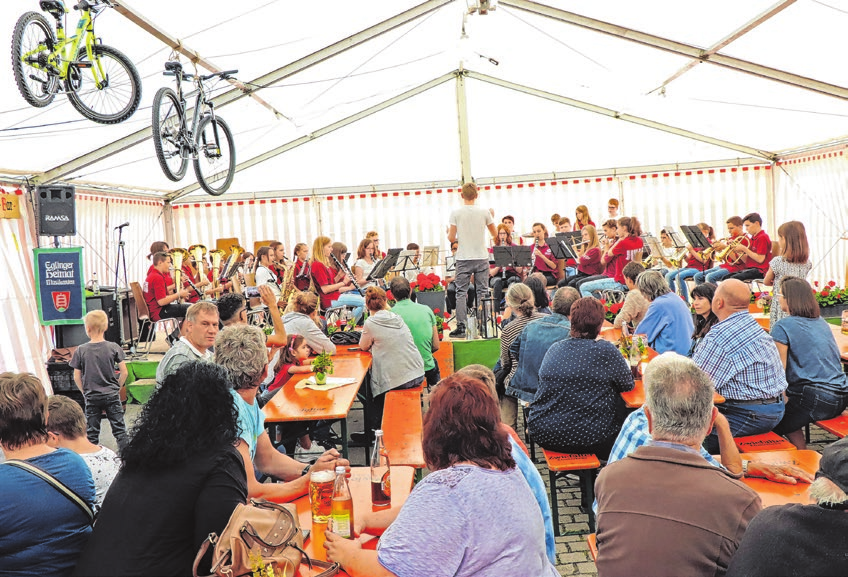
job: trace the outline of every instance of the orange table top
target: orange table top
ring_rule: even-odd
[[[810,484],[800,483],[793,485],[778,483],[766,479],[756,478],[744,478],[743,482],[760,495],[763,507],[793,503],[809,504],[811,500],[809,493]],[[788,464],[795,465],[809,473],[814,474],[818,471],[821,456],[818,452],[810,450],[794,450],[792,451],[778,451],[747,453],[741,453],[742,459],[761,461],[772,464]]]
[[[634,388],[628,392],[620,393],[625,403],[628,408],[641,408],[645,401],[645,393],[644,384],[641,378],[636,380]],[[621,329],[605,325],[602,329],[599,337],[612,343],[617,344],[621,336]],[[714,404],[724,403],[725,399],[722,395],[714,392]],[[654,350],[649,347],[647,349],[649,362],[659,355]]]
[[[844,361],[848,362],[848,335],[842,334],[840,326],[831,325],[831,329],[832,331],[838,347],[840,351],[841,357]]]
[[[333,377],[347,377],[356,379],[356,383],[335,388],[325,391],[319,391],[307,388],[296,389],[295,385],[311,376],[311,374],[297,374],[292,377],[263,409],[267,422],[281,422],[326,419],[341,419],[346,417],[356,397],[359,387],[372,364],[370,352],[347,352],[333,356],[334,366]]]
[[[421,404],[421,390],[416,388],[411,390],[389,391],[386,396],[382,425],[385,445],[391,457],[391,462],[400,465],[407,465],[422,468],[426,465],[423,454],[422,437],[423,422]]]
[[[296,505],[300,524],[302,529],[311,530],[310,538],[306,540],[304,548],[309,557],[327,561],[324,546],[326,525],[313,525],[312,521],[311,508],[309,496],[305,495],[292,502]],[[354,518],[359,520],[365,512],[371,511],[371,500],[370,467],[352,467],[351,476],[348,480],[354,502]],[[412,489],[413,483],[414,469],[409,467],[391,465],[392,483],[392,507],[400,507],[407,499]],[[365,549],[375,549],[378,541],[376,537],[366,535],[360,539]],[[305,564],[301,564],[298,577],[308,577],[320,571],[311,572]],[[338,575],[348,575],[343,570]]]

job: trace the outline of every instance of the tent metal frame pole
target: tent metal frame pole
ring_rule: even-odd
[[[129,20],[180,54],[186,57],[193,63],[214,73],[225,70],[202,56],[195,50],[183,44],[181,40],[173,36],[143,15],[136,9],[129,5],[125,0],[121,0],[115,7],[117,11]],[[256,94],[236,79],[227,79],[228,82],[240,90],[247,92],[250,97],[269,110],[278,118],[285,116],[272,105]]]
[[[434,11],[453,0],[429,0],[421,4],[370,27],[362,30],[344,39],[246,83],[250,88],[249,93],[237,88],[226,92],[216,97],[212,101],[215,107],[221,107],[236,101],[255,91],[262,89],[309,68]],[[82,155],[72,160],[31,178],[33,184],[48,184],[62,179],[85,167],[130,148],[152,137],[152,128],[147,127]]]
[[[848,88],[832,84],[718,53],[709,54],[705,49],[695,46],[584,16],[528,0],[500,0],[500,5],[514,8],[593,31],[606,34],[639,44],[730,69],[841,99],[848,100]]]
[[[347,117],[332,123],[252,158],[237,164],[235,169],[237,173],[252,167],[265,161],[323,136],[415,96],[451,80],[458,75],[458,71],[453,71],[418,86]],[[201,188],[198,183],[194,183],[175,191],[165,196],[168,201],[174,201]]]
[[[456,77],[456,99],[458,126],[460,165],[463,184],[473,181],[471,169],[471,156],[468,125],[467,100],[465,80],[465,72],[461,64]]]
[[[720,40],[705,50],[704,55],[709,57],[715,54],[720,50],[737,40],[755,28],[773,17],[796,2],[798,0],[781,0]],[[699,64],[700,60],[693,59],[665,80],[660,86],[649,92],[653,92],[664,89],[666,86]]]
[[[624,113],[575,99],[511,82],[476,72],[467,71],[466,75],[471,78],[527,94],[599,114],[615,119],[654,129],[743,153],[771,161],[777,158],[775,153],[715,138],[629,114]]]

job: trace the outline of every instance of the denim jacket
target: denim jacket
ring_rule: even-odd
[[[513,342],[509,352],[517,357],[518,367],[507,387],[506,394],[527,402],[533,402],[538,386],[538,380],[539,370],[546,353],[551,345],[561,340],[570,338],[570,320],[563,315],[555,313],[534,321],[526,325],[519,337]]]

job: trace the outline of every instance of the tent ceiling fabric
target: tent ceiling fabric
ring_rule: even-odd
[[[848,22],[848,14],[824,3],[769,0],[716,0],[707,7],[667,0],[549,1],[550,10],[525,0],[504,0],[489,16],[469,15],[461,38],[465,2],[377,1],[363,4],[329,0],[318,4],[280,0],[246,0],[238,5],[212,0],[202,4],[149,0],[132,4],[147,20],[222,69],[239,68],[239,80],[259,79],[275,70],[276,83],[256,95],[291,120],[280,119],[261,104],[243,97],[219,111],[234,129],[239,163],[249,160],[430,81],[461,65],[478,73],[768,153],[841,138],[840,120],[848,115],[848,71],[842,66],[839,40]],[[194,184],[190,177],[176,185],[162,176],[148,139],[151,101],[156,90],[170,82],[160,72],[172,49],[112,9],[97,19],[97,35],[132,58],[144,79],[141,109],[128,121],[111,127],[83,121],[62,96],[44,110],[27,107],[10,81],[0,96],[0,175],[20,170],[33,176],[58,168],[46,177],[112,183],[162,197]],[[749,157],[746,153],[664,134],[480,82],[467,78],[472,173],[477,177]],[[237,174],[232,192],[457,179],[460,175],[456,122],[456,98],[450,82]],[[309,56],[408,10],[423,14],[326,60],[304,66]],[[561,16],[567,12],[616,25],[621,33],[642,32],[675,53],[528,12],[527,7]],[[835,97],[726,68],[755,62],[760,72],[794,82],[809,78]],[[705,51],[729,35],[735,38],[708,59],[725,65],[697,64],[659,91],[655,89],[692,62],[690,50]],[[20,14],[37,6],[30,0],[6,0],[0,4],[0,21],[11,24]],[[111,144],[118,152],[60,168],[70,161]],[[214,90],[224,100],[244,94],[221,82]],[[9,59],[0,59],[0,74],[11,80]],[[758,17],[757,25],[742,34],[733,34]]]

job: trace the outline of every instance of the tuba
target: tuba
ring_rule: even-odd
[[[188,249],[188,253],[194,258],[196,271],[199,278],[202,279],[206,278],[205,261],[207,250],[205,246],[201,244],[193,244]],[[207,296],[200,294],[201,298],[205,299]]]
[[[222,260],[226,253],[225,251],[217,249],[208,252],[212,260],[213,289],[217,289],[220,284],[219,280]]]
[[[224,269],[223,278],[228,280],[232,278],[238,268],[241,255],[245,252],[241,246],[237,245],[232,245],[230,248],[231,253],[226,262]]]
[[[175,290],[178,294],[182,288],[181,280],[182,274],[182,264],[190,259],[190,255],[187,250],[180,248],[174,248],[169,251],[174,269],[174,273],[173,277],[175,282]],[[182,298],[180,297],[177,302],[182,304]]]

